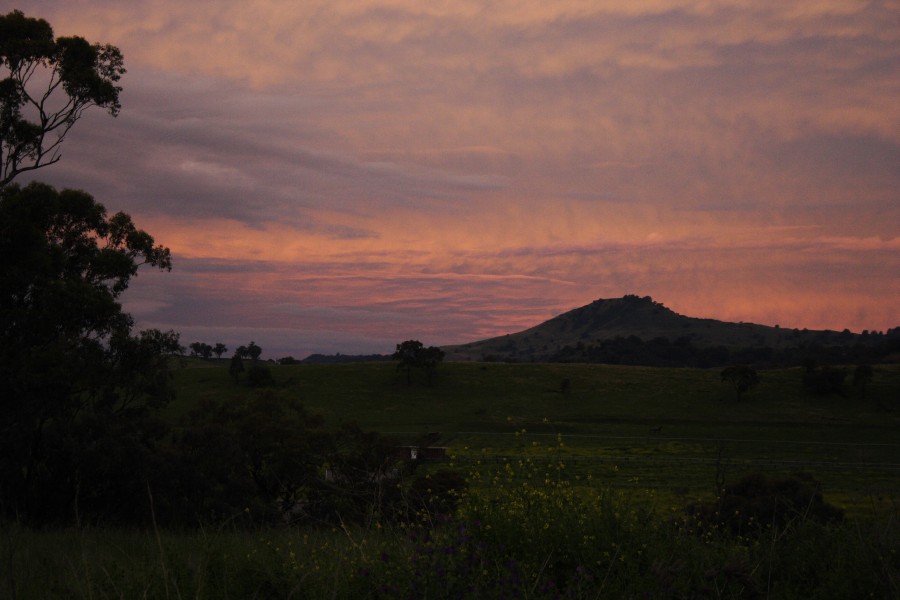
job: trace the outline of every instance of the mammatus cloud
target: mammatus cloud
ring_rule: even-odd
[[[144,322],[196,332],[258,327],[289,350],[354,351],[352,339],[369,348],[405,332],[433,344],[466,341],[525,327],[598,298],[645,293],[688,315],[814,328],[883,329],[897,325],[900,162],[900,8],[890,1],[787,3],[771,0],[584,2],[317,2],[256,1],[120,3],[76,0],[64,3],[20,2],[26,14],[47,18],[59,33],[120,45],[128,68],[119,119],[91,113],[73,130],[63,150],[64,160],[38,176],[55,184],[87,189],[112,210],[125,210],[177,255],[173,274],[142,274],[129,293],[132,308]]]

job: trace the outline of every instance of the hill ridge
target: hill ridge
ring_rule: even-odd
[[[633,343],[656,341],[659,346],[664,342],[676,347],[709,349],[718,347],[720,356],[732,349],[761,348],[779,349],[813,345],[829,346],[853,344],[866,336],[845,331],[794,329],[748,323],[734,323],[708,318],[691,317],[679,314],[649,297],[630,294],[619,298],[596,300],[584,306],[570,310],[535,326],[521,331],[465,344],[444,347],[448,360],[550,361],[575,360],[589,348],[619,340],[629,340]]]

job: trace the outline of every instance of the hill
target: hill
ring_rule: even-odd
[[[549,362],[589,362],[681,366],[716,366],[738,361],[772,364],[797,364],[811,357],[820,362],[854,361],[861,358],[869,360],[885,355],[883,334],[856,334],[849,332],[799,330],[745,323],[732,323],[712,319],[688,317],[675,312],[649,297],[628,295],[617,299],[599,299],[586,306],[572,310],[524,331],[461,345],[445,347],[447,361],[481,360]],[[900,328],[888,332],[893,340],[900,334]]]

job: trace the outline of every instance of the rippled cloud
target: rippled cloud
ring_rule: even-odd
[[[37,176],[54,184],[84,188],[113,210],[125,210],[176,253],[176,270],[164,276],[141,274],[128,297],[141,323],[181,328],[186,335],[253,329],[269,332],[272,352],[373,351],[403,333],[430,343],[453,343],[513,331],[597,299],[637,292],[690,315],[814,328],[884,329],[898,325],[900,208],[900,8],[888,1],[792,3],[764,0],[584,2],[234,1],[201,2],[76,0],[51,4],[34,0],[17,4],[28,15],[48,18],[58,35],[75,34],[121,47],[127,66],[120,118],[90,113],[69,135],[61,162]]]

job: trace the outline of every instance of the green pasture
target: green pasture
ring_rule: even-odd
[[[709,494],[718,480],[728,482],[754,471],[773,473],[809,472],[822,482],[828,499],[850,510],[893,501],[900,493],[900,369],[897,365],[877,366],[872,382],[862,391],[847,382],[845,396],[814,396],[803,388],[801,369],[762,371],[760,384],[738,400],[730,385],[721,381],[718,368],[713,370],[573,364],[450,363],[440,366],[433,385],[427,386],[423,375],[415,372],[410,385],[392,362],[327,365],[268,365],[275,381],[269,392],[300,400],[309,410],[322,414],[331,423],[354,422],[364,429],[382,432],[407,445],[429,432],[441,434],[436,445],[445,446],[453,465],[462,470],[528,459],[557,467],[561,461],[568,475],[619,487],[653,488],[671,500],[683,501]],[[190,361],[177,374],[178,397],[168,411],[174,421],[187,414],[202,397],[225,399],[264,393],[262,389],[233,384],[225,362]]]
[[[0,521],[0,597],[19,598],[543,598],[896,598],[898,591],[897,519],[900,495],[900,442],[898,438],[900,367],[880,366],[864,394],[848,385],[846,396],[815,397],[803,391],[800,370],[764,371],[759,385],[738,402],[717,371],[585,365],[452,363],[440,366],[434,386],[425,386],[423,377],[409,385],[390,363],[270,366],[275,384],[263,389],[234,384],[227,372],[227,362],[189,360],[176,374],[177,397],[166,416],[176,425],[204,398],[227,400],[267,393],[298,399],[333,425],[351,421],[411,444],[430,431],[447,450],[449,464],[421,465],[415,475],[451,466],[467,475],[469,485],[452,521],[442,521],[421,510],[414,519],[356,524],[246,527],[231,522],[203,524],[194,531],[126,530],[91,526],[60,530],[36,530]],[[712,501],[716,482],[733,483],[749,472],[786,473],[805,470],[822,482],[825,500],[846,509],[846,521],[824,524],[799,513],[783,526],[764,524],[737,534],[688,516],[683,509],[694,501]]]

